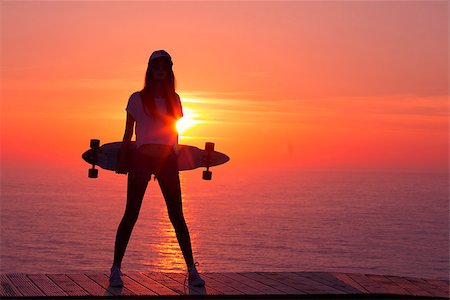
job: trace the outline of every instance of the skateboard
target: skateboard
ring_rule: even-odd
[[[211,167],[223,164],[229,161],[229,157],[223,153],[214,151],[214,143],[206,142],[204,150],[197,147],[179,144],[175,146],[178,160],[178,167],[179,171],[190,170],[202,167],[207,168],[203,172],[202,178],[205,180],[211,180],[212,176],[212,172],[208,169]],[[94,167],[97,166],[107,170],[116,171],[117,164],[119,159],[122,142],[107,143],[100,146],[100,140],[96,139],[92,139],[90,143],[90,149],[86,151],[82,154],[82,158],[88,163],[92,165],[88,173],[89,178],[98,178],[98,170]],[[131,142],[130,147],[131,152],[136,149],[136,142]],[[130,158],[129,156],[125,164],[129,162]]]

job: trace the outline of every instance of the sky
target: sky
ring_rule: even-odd
[[[172,55],[178,92],[183,102],[185,130],[180,133],[180,143],[202,147],[206,141],[216,142],[216,149],[231,156],[230,167],[235,171],[249,167],[281,168],[394,168],[447,170],[449,145],[448,97],[449,5],[447,1],[281,1],[220,2],[79,1],[1,1],[1,163],[3,167],[23,165],[76,167],[83,163],[79,156],[88,148],[91,137],[106,142],[121,141],[125,126],[125,109],[129,96],[143,87],[148,58],[154,50],[165,49]]]

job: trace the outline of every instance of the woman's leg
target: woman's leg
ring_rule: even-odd
[[[144,195],[149,181],[144,178],[136,176],[132,174],[128,174],[127,199],[126,207],[124,215],[118,227],[116,236],[114,252],[114,264],[120,267],[129,240],[134,226],[137,220]]]
[[[158,181],[167,206],[169,218],[175,230],[176,236],[188,268],[193,266],[194,262],[193,257],[189,232],[182,211],[182,203],[180,183],[178,171],[166,172],[158,177]]]

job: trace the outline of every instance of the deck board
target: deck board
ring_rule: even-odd
[[[196,288],[190,290],[189,287],[185,286],[177,281],[169,277],[168,277],[162,273],[154,272],[144,272],[141,274],[143,274],[167,287],[176,292],[180,295],[197,294],[197,295],[202,293],[197,290]]]
[[[66,275],[70,278],[89,293],[89,295],[96,296],[112,296],[112,293],[84,274],[68,274]]]
[[[376,282],[379,284],[391,294],[406,295],[411,295],[408,291],[396,283],[382,275],[366,275],[367,277]]]
[[[180,295],[180,294],[176,292],[162,284],[146,276],[139,272],[128,272],[124,275],[139,283],[158,294],[159,295]]]
[[[341,280],[329,273],[323,272],[303,272],[302,275],[312,280],[325,284],[334,288],[342,291],[348,294],[359,294],[362,292],[361,291],[347,284]]]
[[[386,276],[386,278],[388,278],[393,281],[406,290],[411,294],[415,296],[433,296],[430,293],[418,286],[414,284],[407,279],[403,277],[393,276]]]
[[[205,273],[201,274],[201,276],[205,281],[205,285],[213,288],[221,292],[222,294],[227,295],[243,295],[244,293],[236,289],[217,280],[212,276],[210,276],[210,273]]]
[[[94,281],[114,296],[121,295],[135,295],[135,294],[125,287],[113,287],[109,286],[109,277],[107,277],[102,273],[86,273],[85,275]]]
[[[217,290],[205,283],[205,287],[191,287],[189,291],[189,294],[200,295],[223,295],[223,293],[218,290]],[[186,284],[185,281],[185,274],[181,273],[167,273],[163,274],[178,282],[184,285],[184,284],[188,285],[188,281],[186,278]]]
[[[41,289],[46,296],[67,296],[68,294],[60,287],[48,277],[44,274],[30,274],[26,276],[37,286]]]
[[[23,296],[45,296],[45,294],[25,275],[27,274],[19,273],[13,273],[7,275],[9,279],[13,284],[20,292]]]
[[[89,295],[89,293],[77,284],[65,274],[49,274],[48,277],[62,289],[67,295],[72,296],[85,296]]]
[[[266,285],[278,290],[284,293],[284,294],[293,295],[304,294],[303,292],[281,282],[259,273],[253,272],[246,272],[242,273],[238,273],[240,274],[247,277]]]
[[[303,286],[298,284],[293,280],[287,278],[279,273],[275,272],[256,272],[259,274],[266,277],[279,282],[283,284],[293,288],[299,291],[298,293],[301,295],[303,294],[304,295],[309,294],[309,293],[308,289]]]
[[[136,295],[140,296],[141,295],[146,295],[153,296],[158,294],[154,292],[154,291],[135,281],[129,277],[128,276],[124,276],[122,277],[124,284],[124,286],[129,290]],[[109,275],[105,274],[103,275],[106,276],[107,280],[109,280]]]
[[[282,295],[287,293],[278,289],[260,282],[248,277],[238,273],[224,273],[224,275],[235,280],[245,284],[249,286],[251,286],[259,290],[265,294],[272,295]]]
[[[331,273],[332,275],[340,280],[345,283],[354,288],[358,290],[362,293],[365,294],[369,293],[369,291],[362,286],[357,282],[350,277],[349,278],[348,274],[342,273]]]
[[[291,280],[298,286],[305,290],[309,294],[346,294],[342,291],[321,283],[312,280],[304,276],[302,276],[300,272],[279,272],[279,274]]]
[[[211,272],[213,273],[208,273],[208,276],[219,282],[224,285],[235,289],[241,292],[242,294],[247,295],[264,295],[265,293],[256,288],[229,277],[225,275],[227,273]]]
[[[439,288],[443,291],[449,295],[449,291],[450,289],[449,285],[449,281],[445,280],[429,279],[425,279],[426,281],[434,286],[435,286]]]
[[[5,297],[9,297],[22,296],[22,295],[19,290],[14,285],[7,276],[6,274],[0,274],[0,282],[1,280],[0,289],[0,296]]]
[[[49,298],[86,299],[120,297],[137,299],[145,297],[150,299],[163,298],[205,299],[232,298],[238,299],[250,297],[256,298],[277,299],[285,297],[311,299],[318,296],[332,298],[347,299],[387,299],[391,297],[427,297],[427,299],[449,299],[448,288],[450,283],[446,280],[431,279],[369,274],[325,272],[247,272],[231,273],[220,272],[200,273],[206,283],[205,287],[195,287],[185,284],[185,274],[177,272],[173,273],[157,272],[123,272],[124,287],[109,287],[109,274],[101,272],[81,274],[28,274],[20,273],[0,274],[0,298],[5,299],[14,299],[36,297],[43,299]]]
[[[347,274],[348,276],[357,282],[366,289],[369,293],[374,294],[390,294],[389,287],[385,286],[374,280],[364,274]]]
[[[323,293],[328,294],[347,294],[347,292],[340,289],[327,283],[324,283],[315,279],[313,279],[307,276],[302,272],[290,272],[292,273],[299,277],[302,282],[306,282],[312,286],[313,286],[319,290],[323,291]]]
[[[442,291],[438,288],[432,285],[431,285],[424,280],[420,278],[406,278],[415,285],[421,288],[429,293],[433,296],[438,297],[448,297],[448,293],[442,290]]]

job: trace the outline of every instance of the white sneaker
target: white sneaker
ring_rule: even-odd
[[[121,278],[123,274],[120,270],[120,268],[115,265],[114,264],[111,268],[111,274],[109,278],[110,286],[113,287],[119,287],[123,286],[123,282],[122,278]]]
[[[205,281],[201,278],[196,268],[197,264],[198,266],[199,264],[197,261],[192,267],[188,269],[188,281],[189,285],[198,286],[203,286],[205,285]]]

